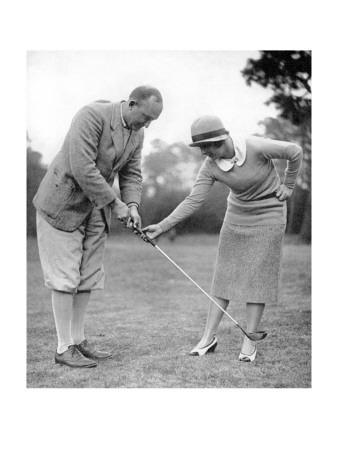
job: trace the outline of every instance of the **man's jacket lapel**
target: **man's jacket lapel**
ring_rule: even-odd
[[[117,157],[116,162],[120,160],[124,150],[123,149],[124,146],[123,131],[121,120],[120,111],[120,103],[115,103],[113,106],[113,110],[112,114],[111,125],[112,132],[111,133],[112,138],[116,152]],[[114,169],[115,171],[115,166]]]
[[[113,171],[116,173],[123,167],[130,156],[131,152],[135,150],[135,144],[138,137],[139,133],[135,131],[132,131],[127,143],[125,150],[124,148],[124,144],[123,129],[121,120],[120,103],[114,105],[112,116],[111,124],[112,132],[111,134],[116,151],[117,157],[114,164]]]

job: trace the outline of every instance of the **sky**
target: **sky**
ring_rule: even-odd
[[[131,92],[136,86],[146,84],[155,86],[161,91],[164,101],[164,108],[160,118],[152,123],[145,133],[144,153],[150,152],[152,139],[160,138],[169,144],[177,141],[190,142],[190,125],[198,117],[205,114],[213,114],[221,117],[226,128],[234,134],[251,134],[261,131],[258,122],[268,116],[275,117],[276,112],[273,106],[267,106],[263,104],[271,95],[271,91],[254,84],[248,87],[240,72],[245,66],[248,58],[258,59],[259,51],[28,51],[27,56],[27,129],[32,148],[42,154],[44,163],[49,164],[61,147],[73,117],[80,108],[86,104],[99,99],[115,101],[126,100]]]

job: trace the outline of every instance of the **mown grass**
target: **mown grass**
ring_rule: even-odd
[[[286,238],[283,252],[282,297],[279,305],[267,307],[260,328],[268,330],[268,337],[260,343],[256,361],[251,364],[239,363],[238,358],[242,340],[242,332],[228,319],[224,317],[218,332],[218,346],[214,354],[203,357],[189,357],[188,353],[199,340],[203,332],[209,301],[157,251],[136,237],[125,232],[110,238],[106,248],[105,262],[106,280],[106,290],[95,292],[88,310],[86,336],[99,347],[113,352],[113,359],[100,363],[95,369],[74,369],[53,364],[56,341],[49,291],[44,287],[35,238],[28,240],[27,307],[27,387],[35,388],[311,388],[311,316],[310,281],[311,247]],[[173,243],[163,238],[159,243],[160,247],[207,291],[210,286],[217,247],[218,236],[199,235],[177,238]],[[245,324],[245,307],[230,305],[229,312],[241,323]]]

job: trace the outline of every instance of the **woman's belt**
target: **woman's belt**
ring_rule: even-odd
[[[264,200],[269,198],[273,198],[276,197],[276,192],[278,191],[275,191],[271,193],[258,198],[252,199],[254,200],[261,201],[259,200]]]

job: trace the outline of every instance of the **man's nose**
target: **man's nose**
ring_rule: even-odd
[[[144,126],[146,128],[148,128],[151,122],[151,120],[150,120],[146,122]]]

